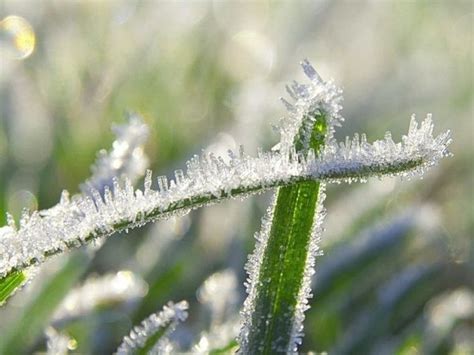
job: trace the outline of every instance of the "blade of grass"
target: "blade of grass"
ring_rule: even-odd
[[[0,338],[0,354],[25,354],[49,322],[52,314],[57,306],[68,292],[77,279],[86,269],[90,259],[86,252],[77,252],[72,254],[66,265],[47,282],[36,297],[26,307],[22,312],[18,319],[12,324],[8,328]]]
[[[271,354],[277,352],[296,352],[301,330],[306,299],[309,295],[308,285],[314,256],[317,249],[315,232],[318,228],[318,206],[321,202],[324,187],[321,183],[310,181],[291,186],[282,187],[278,189],[268,238],[264,247],[260,265],[251,265],[250,269],[258,267],[256,284],[247,301],[247,313],[244,309],[244,316],[247,320],[240,338],[241,351],[245,353]],[[327,131],[326,115],[317,113],[314,117],[315,122],[312,130],[309,148],[319,153],[324,144]],[[301,146],[300,142],[301,138],[297,134],[295,147]],[[259,252],[257,250],[256,255],[258,259]]]
[[[146,176],[144,190],[135,191],[129,179],[123,188],[116,180],[113,189],[106,189],[103,200],[98,191],[94,190],[94,199],[83,197],[70,200],[66,191],[58,204],[49,210],[37,211],[20,219],[21,229],[9,226],[0,229],[0,250],[4,256],[0,260],[0,277],[42,262],[49,257],[88,243],[97,238],[106,237],[121,231],[137,227],[161,218],[184,214],[194,209],[239,196],[243,197],[262,192],[275,187],[292,186],[308,182],[319,183],[364,181],[371,176],[394,175],[409,176],[419,173],[432,166],[441,158],[449,155],[447,148],[451,141],[449,130],[436,138],[432,136],[433,123],[429,115],[419,127],[414,117],[411,122],[408,135],[403,137],[402,143],[395,144],[388,133],[383,140],[368,144],[365,137],[360,138],[356,135],[344,144],[339,144],[333,139],[327,139],[324,155],[319,153],[309,142],[311,134],[306,126],[298,135],[304,138],[304,149],[311,149],[301,152],[294,149],[299,145],[283,146],[282,152],[261,152],[257,158],[248,157],[241,152],[240,157],[233,154],[229,163],[210,154],[204,154],[200,157],[196,156],[188,162],[188,170],[186,175],[180,170],[176,171],[176,178],[170,184],[166,176],[158,179],[159,190],[151,189],[152,182],[151,171]],[[311,111],[308,115],[322,115]]]
[[[27,278],[24,272],[20,271],[17,271],[1,279],[0,280],[0,306],[4,304],[4,303],[15,291],[19,287],[25,282]]]
[[[178,303],[168,302],[159,313],[154,313],[142,321],[140,325],[133,328],[128,336],[125,336],[116,353],[119,355],[131,354],[142,355],[152,353],[162,353],[171,351],[170,345],[168,337],[175,329],[178,323],[184,321],[187,317],[188,302],[182,301]]]

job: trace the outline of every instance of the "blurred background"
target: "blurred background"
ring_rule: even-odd
[[[398,354],[437,353],[463,354],[474,353],[473,233],[474,229],[473,1],[262,1],[66,1],[0,0],[0,173],[0,225],[4,225],[6,210],[18,218],[25,207],[31,210],[49,208],[58,202],[62,188],[78,194],[78,185],[88,177],[98,150],[110,147],[114,138],[109,126],[124,122],[127,109],[141,114],[151,130],[145,150],[155,175],[171,175],[174,169],[183,168],[185,160],[204,149],[221,153],[243,144],[247,152],[255,155],[257,147],[270,148],[280,139],[272,128],[286,112],[277,97],[285,95],[284,84],[294,79],[305,80],[298,62],[307,57],[324,78],[333,78],[344,90],[344,126],[337,131],[338,138],[364,131],[370,140],[380,139],[390,129],[397,141],[407,129],[412,112],[420,119],[432,112],[437,133],[451,128],[453,157],[444,160],[420,180],[376,179],[364,184],[328,186],[326,204],[328,212],[322,243],[324,255],[318,258],[311,309],[306,314],[303,352]],[[0,334],[9,328],[21,330],[15,338],[17,348],[27,352],[44,351],[52,329],[66,337],[66,347],[74,353],[112,353],[130,328],[171,300],[189,300],[190,318],[174,333],[179,349],[194,352],[223,347],[236,332],[236,317],[245,297],[243,266],[255,243],[253,238],[270,198],[270,193],[242,201],[232,201],[196,211],[187,216],[152,225],[108,239],[101,248],[59,256],[41,267],[33,281],[0,310]],[[121,296],[90,303],[90,308],[71,305],[74,317],[58,312],[61,302],[75,286],[111,281],[122,292]]]

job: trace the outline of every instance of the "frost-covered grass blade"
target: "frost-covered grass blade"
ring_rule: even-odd
[[[143,172],[148,163],[142,147],[149,128],[133,115],[129,123],[116,129],[117,139],[110,153],[100,153],[91,178],[81,188],[83,194],[70,197],[67,191],[63,192],[58,204],[47,210],[23,213],[18,224],[7,214],[7,226],[0,227],[0,303],[22,282],[23,270],[32,265],[40,264],[49,257],[117,233],[160,219],[184,214],[194,209],[236,197],[241,198],[278,187],[273,203],[264,218],[255,253],[250,258],[247,268],[249,272],[248,296],[243,309],[243,325],[239,339],[240,351],[246,353],[294,352],[301,341],[304,315],[311,292],[310,284],[324,212],[324,188],[326,183],[365,181],[370,177],[395,176],[409,177],[423,172],[449,154],[447,148],[451,141],[449,131],[434,137],[431,114],[419,126],[413,116],[408,133],[396,144],[388,131],[383,139],[370,144],[362,133],[340,143],[334,139],[334,130],[343,120],[339,113],[342,99],[341,91],[331,82],[324,82],[311,65],[304,60],[303,69],[310,82],[306,84],[294,83],[286,88],[294,102],[283,101],[290,114],[281,123],[281,141],[269,152],[259,151],[256,157],[245,155],[242,147],[239,152],[229,152],[229,157],[220,157],[207,153],[192,158],[187,164],[187,171],[177,170],[173,179],[161,175],[153,183],[151,170],[146,173],[143,189],[134,190],[133,183]],[[177,321],[185,318],[187,303],[166,305],[163,311],[148,318],[131,332],[119,349],[118,353],[143,352],[155,349],[166,351],[170,349],[166,336],[174,327]],[[0,349],[23,350],[20,330],[26,329],[33,338],[46,323],[66,291],[62,287],[52,300],[40,297],[44,309],[41,313],[33,306],[28,310],[35,314],[30,323],[26,313],[14,326],[11,334],[0,341]],[[70,286],[86,266],[57,276],[61,285]],[[235,344],[226,342],[213,348],[217,351],[233,349]]]
[[[154,313],[144,320],[140,325],[133,328],[129,335],[124,338],[122,343],[117,350],[116,355],[122,355],[157,353],[171,353],[172,346],[168,339],[169,334],[174,331],[178,323],[184,321],[187,317],[188,304],[185,300],[175,304],[171,302],[164,306],[163,310],[158,313]]]
[[[0,228],[0,277],[43,261],[48,257],[85,244],[93,240],[136,227],[158,219],[187,213],[193,209],[235,197],[243,197],[277,187],[286,186],[309,181],[332,182],[364,181],[371,176],[395,175],[408,176],[419,174],[448,154],[447,147],[451,141],[449,131],[433,138],[431,116],[418,127],[413,117],[408,135],[404,136],[401,143],[396,143],[388,136],[369,145],[363,136],[340,144],[331,139],[326,144],[321,156],[316,156],[312,149],[303,154],[281,145],[281,150],[261,154],[256,157],[232,153],[229,163],[211,154],[196,156],[188,162],[187,174],[180,170],[176,171],[174,179],[170,181],[164,176],[157,178],[159,189],[152,189],[151,171],[146,176],[144,190],[135,190],[128,179],[122,184],[115,178],[112,190],[105,186],[103,199],[97,191],[94,199],[88,196],[76,196],[70,200],[68,192],[63,192],[60,203],[50,209],[23,215],[18,230],[12,218],[7,226]]]
[[[306,181],[278,189],[275,200],[262,221],[262,230],[257,236],[257,246],[247,265],[249,280],[247,286],[248,295],[242,314],[242,328],[239,340],[241,353],[260,353],[269,354],[277,352],[296,352],[302,336],[304,313],[308,307],[308,299],[311,295],[310,279],[314,272],[314,259],[319,249],[318,244],[324,210],[322,204],[324,198],[323,181],[337,182],[341,180],[349,182],[363,180],[370,176],[392,175],[413,170],[422,171],[423,167],[430,166],[447,153],[446,148],[450,140],[448,132],[436,139],[432,138],[431,115],[424,121],[419,129],[413,116],[408,135],[397,145],[393,141],[389,132],[384,139],[369,145],[364,134],[360,140],[357,134],[352,141],[348,137],[345,143],[338,144],[333,137],[334,128],[344,120],[340,115],[342,92],[331,83],[325,83],[309,63],[305,60],[302,64],[305,73],[312,82],[304,85],[295,82],[287,91],[294,100],[294,104],[283,101],[289,112],[289,118],[282,121],[280,142],[277,147],[280,151],[299,156],[296,160],[309,162],[320,174],[320,182]],[[332,179],[337,175],[343,179]]]
[[[248,296],[244,306],[241,333],[239,339],[242,353],[257,354],[270,354],[278,352],[295,352],[300,341],[304,315],[307,305],[307,299],[310,295],[310,282],[314,269],[314,259],[318,250],[318,242],[324,211],[322,205],[324,198],[324,185],[319,182],[309,181],[290,186],[282,187],[277,190],[275,200],[264,219],[262,231],[257,235],[258,242],[254,253],[250,258],[246,269],[249,273]],[[296,131],[293,125],[283,123],[281,130],[282,139],[280,148],[292,150],[304,157],[310,154],[320,155],[331,135],[336,119],[340,117],[338,113],[339,91],[331,86],[326,86],[314,69],[305,61],[303,67],[307,75],[312,81],[311,85],[294,85],[294,91],[288,90],[296,100],[296,107],[303,107],[299,112],[286,102],[291,114],[289,123],[300,122],[300,126]],[[288,148],[285,142],[292,141],[293,145]]]

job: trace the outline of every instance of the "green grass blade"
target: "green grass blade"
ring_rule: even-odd
[[[158,313],[154,313],[144,319],[140,325],[133,327],[129,335],[124,337],[123,341],[117,350],[118,355],[132,354],[141,355],[152,353],[161,353],[170,346],[168,337],[175,329],[179,322],[184,321],[187,317],[188,302],[184,301],[177,303],[170,302]]]
[[[301,183],[352,182],[366,179],[372,176],[413,174],[422,172],[443,157],[449,155],[447,148],[451,141],[449,131],[433,138],[431,117],[427,117],[418,130],[418,123],[413,119],[408,134],[401,143],[395,144],[388,134],[384,140],[368,144],[365,137],[360,139],[356,136],[345,144],[338,144],[334,139],[328,139],[327,155],[318,153],[326,123],[316,122],[309,115],[322,116],[318,111],[304,115],[304,129],[296,133],[297,142],[290,147],[284,145],[281,152],[262,153],[256,158],[234,154],[228,163],[209,153],[189,160],[187,175],[180,170],[176,172],[176,179],[169,185],[167,177],[159,177],[159,189],[153,191],[151,171],[147,174],[143,190],[135,191],[129,180],[122,188],[117,180],[112,193],[110,189],[104,192],[104,201],[96,190],[94,201],[87,197],[70,200],[67,192],[63,193],[60,203],[48,210],[36,212],[19,222],[23,227],[18,230],[9,226],[0,228],[0,250],[9,250],[8,257],[0,260],[0,276],[4,277],[11,273],[41,262],[51,256],[80,246],[89,242],[163,218],[187,213],[191,210],[239,196],[243,197],[262,192],[275,187],[295,186]],[[46,237],[52,243],[41,243]],[[298,151],[297,147],[304,147],[304,151]],[[316,154],[310,152],[305,149],[313,149]],[[300,140],[306,143],[298,144]]]
[[[300,339],[305,308],[310,289],[309,281],[313,270],[314,257],[317,250],[317,232],[319,228],[319,212],[321,212],[324,186],[320,183],[311,181],[278,189],[268,236],[262,252],[256,251],[254,262],[250,267],[250,272],[256,272],[258,276],[253,280],[257,283],[251,288],[244,312],[244,327],[240,339],[242,352],[252,354],[272,354],[276,352],[293,352],[297,350],[297,344]],[[318,153],[324,144],[327,127],[325,115],[315,115],[311,134],[309,147]],[[295,136],[295,146],[300,147],[303,133]]]
[[[168,323],[161,328],[154,334],[147,339],[145,345],[141,348],[136,351],[136,355],[145,355],[149,354],[149,353],[157,343],[159,341],[165,337],[170,329],[170,328],[172,324]]]
[[[21,286],[22,286],[27,279],[25,272],[17,271],[1,279],[0,280],[0,305],[3,305],[6,300]]]
[[[250,353],[273,353],[277,351],[288,351],[292,341],[293,327],[295,320],[295,311],[300,301],[300,292],[303,282],[307,258],[309,252],[313,226],[320,187],[320,183],[305,183],[295,187],[285,187],[279,189],[274,214],[273,224],[263,259],[259,279],[260,283],[255,303],[254,313],[252,319],[252,331],[250,332],[248,349]]]
[[[45,284],[39,293],[25,308],[17,320],[11,324],[0,338],[0,354],[19,354],[26,353],[49,322],[52,315],[58,305],[69,291],[80,275],[86,270],[90,257],[84,252],[77,252],[72,254],[66,265]]]

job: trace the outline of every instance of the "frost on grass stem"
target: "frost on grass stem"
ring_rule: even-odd
[[[302,84],[295,81],[290,85],[286,85],[286,91],[295,102],[291,103],[282,97],[281,100],[290,114],[281,120],[280,127],[280,141],[274,148],[286,153],[295,148],[299,151],[302,150],[308,151],[310,147],[310,139],[315,121],[316,116],[324,113],[327,120],[326,124],[328,129],[324,138],[326,145],[332,141],[335,127],[340,126],[344,119],[340,114],[342,107],[342,89],[338,88],[332,81],[324,82],[317,72],[306,59],[301,64],[304,71],[310,82],[306,84]]]
[[[175,304],[171,302],[164,306],[161,312],[152,314],[139,325],[134,327],[128,336],[124,337],[122,344],[119,347],[116,354],[123,355],[134,354],[140,349],[149,348],[151,353],[170,353],[173,349],[171,344],[168,339],[169,334],[174,331],[178,323],[184,321],[187,317],[188,302],[184,301]]]
[[[304,249],[304,253],[295,252],[298,270],[290,291],[291,304],[277,315],[285,319],[277,324],[271,312],[260,313],[276,326],[266,333],[264,343],[258,341],[258,333],[254,338],[253,349],[259,350],[262,343],[266,352],[279,351],[295,352],[301,340],[304,315],[310,295],[310,279],[314,271],[314,259],[318,251],[318,240],[321,229],[325,183],[363,181],[372,176],[396,175],[409,176],[422,173],[448,154],[447,148],[451,141],[449,131],[434,138],[431,114],[419,126],[413,116],[408,133],[396,144],[388,132],[382,140],[369,144],[364,134],[339,143],[334,139],[334,128],[343,121],[340,115],[341,91],[330,82],[324,82],[306,60],[302,67],[310,80],[309,84],[294,83],[286,89],[295,100],[293,104],[283,100],[290,113],[281,123],[281,141],[269,152],[259,151],[257,157],[246,156],[241,148],[239,153],[229,152],[229,159],[205,153],[194,157],[187,163],[187,171],[177,170],[173,180],[161,175],[157,180],[158,189],[153,189],[151,171],[147,171],[143,190],[134,190],[132,182],[147,165],[141,146],[147,134],[147,127],[132,117],[129,124],[116,130],[118,138],[110,155],[101,152],[92,177],[82,188],[84,194],[70,198],[67,191],[63,192],[59,203],[50,209],[23,214],[17,227],[15,221],[8,214],[6,227],[0,228],[0,278],[41,262],[50,256],[130,228],[137,227],[154,220],[188,212],[192,209],[231,198],[243,197],[277,187],[290,187],[278,189],[294,200],[287,210],[277,207],[285,204],[284,199],[271,208],[263,222],[263,231],[258,236],[258,246],[249,263],[250,282],[248,289],[250,294],[244,308],[244,324],[240,338],[241,351],[246,352],[252,317],[259,317],[254,308],[264,300],[254,297],[257,287],[264,288],[259,272],[269,239],[270,227],[277,210],[282,217],[287,213],[306,221],[300,239],[296,229],[292,232],[290,241],[300,240],[292,251]],[[158,337],[171,330],[177,321],[185,317],[187,303],[171,304],[160,313],[147,319],[125,339],[118,352],[127,353],[150,345],[150,336],[154,344]],[[155,344],[160,350],[167,350],[168,344],[165,337]],[[278,243],[284,231],[272,239],[272,248],[282,249]],[[311,197],[311,204],[303,201],[305,197]],[[266,269],[272,272],[272,266],[269,262]],[[130,177],[121,180],[122,174]],[[286,219],[280,217],[283,226]],[[274,298],[266,304],[273,304]],[[279,328],[287,330],[279,333]]]
[[[36,267],[30,267],[22,271],[18,271],[10,274],[6,278],[1,280],[2,282],[0,286],[0,306],[2,306],[6,301],[29,283],[33,278],[36,275],[37,269]]]
[[[246,285],[248,294],[242,313],[242,326],[238,340],[241,353],[295,352],[301,341],[304,315],[311,292],[310,282],[314,269],[315,258],[319,251],[319,239],[325,214],[323,206],[325,183],[311,182],[289,187],[281,187],[276,191],[274,199],[263,220],[261,232],[256,235],[257,245],[246,266],[249,277]],[[293,105],[282,99],[289,112],[288,118],[284,119],[280,128],[281,142],[274,149],[287,153],[301,155],[301,160],[311,161],[320,159],[326,147],[331,144],[334,129],[343,119],[339,113],[342,99],[342,91],[330,83],[325,82],[308,62],[304,61],[302,65],[304,72],[310,80],[309,84],[294,83],[286,89],[294,101]]]
[[[149,130],[138,115],[134,114],[129,114],[127,123],[121,125],[113,126],[113,130],[116,135],[116,139],[113,143],[112,149],[109,153],[104,150],[100,151],[96,162],[92,168],[93,175],[81,186],[83,196],[88,195],[95,200],[99,199],[104,192],[106,186],[112,187],[113,183],[113,178],[117,176],[123,179],[127,178],[133,183],[139,178],[143,176],[148,165],[148,159],[143,149]],[[26,270],[9,273],[8,277],[4,278],[0,277],[0,306],[9,297],[10,297],[29,281],[34,273],[35,265]],[[7,222],[9,226],[16,228],[13,216],[7,213]],[[28,211],[23,211],[22,216],[29,216]],[[94,249],[101,243],[94,243]],[[2,235],[2,228],[0,228],[0,235]],[[4,256],[0,255],[0,262]],[[78,195],[72,198],[79,198]],[[92,252],[92,247],[88,249]]]
[[[295,352],[302,339],[304,313],[308,306],[308,299],[311,295],[311,277],[314,273],[315,258],[319,251],[319,238],[325,213],[322,203],[324,198],[324,184],[310,184],[278,189],[275,199],[262,222],[262,231],[256,235],[257,245],[246,266],[249,276],[247,286],[248,295],[242,313],[242,327],[239,339],[241,353],[256,353]],[[280,128],[281,140],[274,150],[289,154],[290,158],[307,164],[303,174],[317,174],[320,182],[363,181],[370,176],[422,173],[424,167],[430,166],[447,154],[446,148],[450,141],[449,132],[433,139],[431,115],[418,127],[413,116],[408,135],[396,145],[388,132],[383,140],[368,145],[365,135],[355,137],[339,144],[334,140],[333,131],[343,120],[339,113],[342,99],[341,90],[336,88],[332,82],[324,82],[311,65],[305,60],[302,64],[306,76],[311,80],[309,84],[295,83],[286,89],[294,100],[294,104],[282,99],[289,112],[288,118],[284,119]]]
[[[340,144],[335,141],[332,135],[333,127],[340,124],[340,92],[331,83],[321,87],[319,77],[306,61],[303,69],[312,80],[310,85],[294,83],[288,92],[297,99],[294,105],[287,103],[291,114],[281,125],[281,141],[278,149],[251,157],[244,154],[242,150],[237,154],[229,151],[229,162],[210,153],[193,157],[187,164],[187,173],[177,169],[174,179],[170,181],[164,176],[157,177],[158,189],[152,189],[151,171],[147,174],[143,190],[135,190],[129,178],[125,178],[123,183],[114,175],[125,171],[129,174],[139,170],[125,167],[143,166],[142,155],[138,154],[135,163],[124,164],[123,155],[134,155],[147,133],[145,126],[133,115],[128,128],[117,128],[118,138],[109,156],[101,155],[91,178],[87,184],[89,196],[75,196],[70,200],[68,191],[63,191],[59,204],[47,210],[23,213],[18,230],[13,218],[7,214],[8,225],[0,229],[0,277],[29,266],[43,262],[47,257],[111,234],[176,214],[184,214],[195,208],[231,197],[242,197],[271,188],[309,181],[335,182],[364,180],[371,176],[394,175],[408,176],[422,172],[447,154],[447,147],[451,141],[449,131],[434,138],[432,134],[433,126],[429,115],[419,128],[413,117],[407,136],[402,137],[402,143],[394,143],[389,134],[383,140],[368,144],[364,134]],[[312,150],[302,153],[296,151],[291,135],[299,135],[303,146],[307,144],[308,138],[307,126],[299,130],[297,126],[310,121],[313,114],[321,111],[329,113],[330,122],[323,153],[316,157]],[[103,188],[103,194],[98,190]]]
[[[120,231],[139,226],[154,220],[188,212],[192,209],[233,197],[242,197],[272,188],[306,181],[339,182],[363,181],[372,176],[394,175],[409,176],[423,173],[425,169],[435,164],[439,159],[448,154],[447,147],[451,141],[449,131],[433,138],[433,124],[429,115],[419,127],[413,117],[407,136],[402,137],[402,143],[394,143],[388,134],[383,140],[368,144],[364,135],[340,144],[333,140],[326,146],[324,152],[317,158],[311,150],[306,154],[299,154],[293,149],[286,153],[276,151],[261,153],[256,157],[245,155],[242,151],[238,154],[230,152],[230,161],[226,162],[210,153],[194,157],[187,163],[188,169],[186,174],[181,170],[175,171],[175,179],[170,181],[164,176],[157,177],[158,189],[152,189],[151,171],[147,173],[143,190],[134,190],[130,180],[126,178],[123,187],[115,177],[112,190],[105,186],[103,199],[95,189],[95,200],[88,196],[77,196],[70,200],[68,191],[63,191],[60,202],[51,209],[22,214],[18,230],[13,219],[9,217],[7,226],[0,228],[0,278],[13,271],[43,262],[47,257],[80,246],[100,237],[104,237]]]

